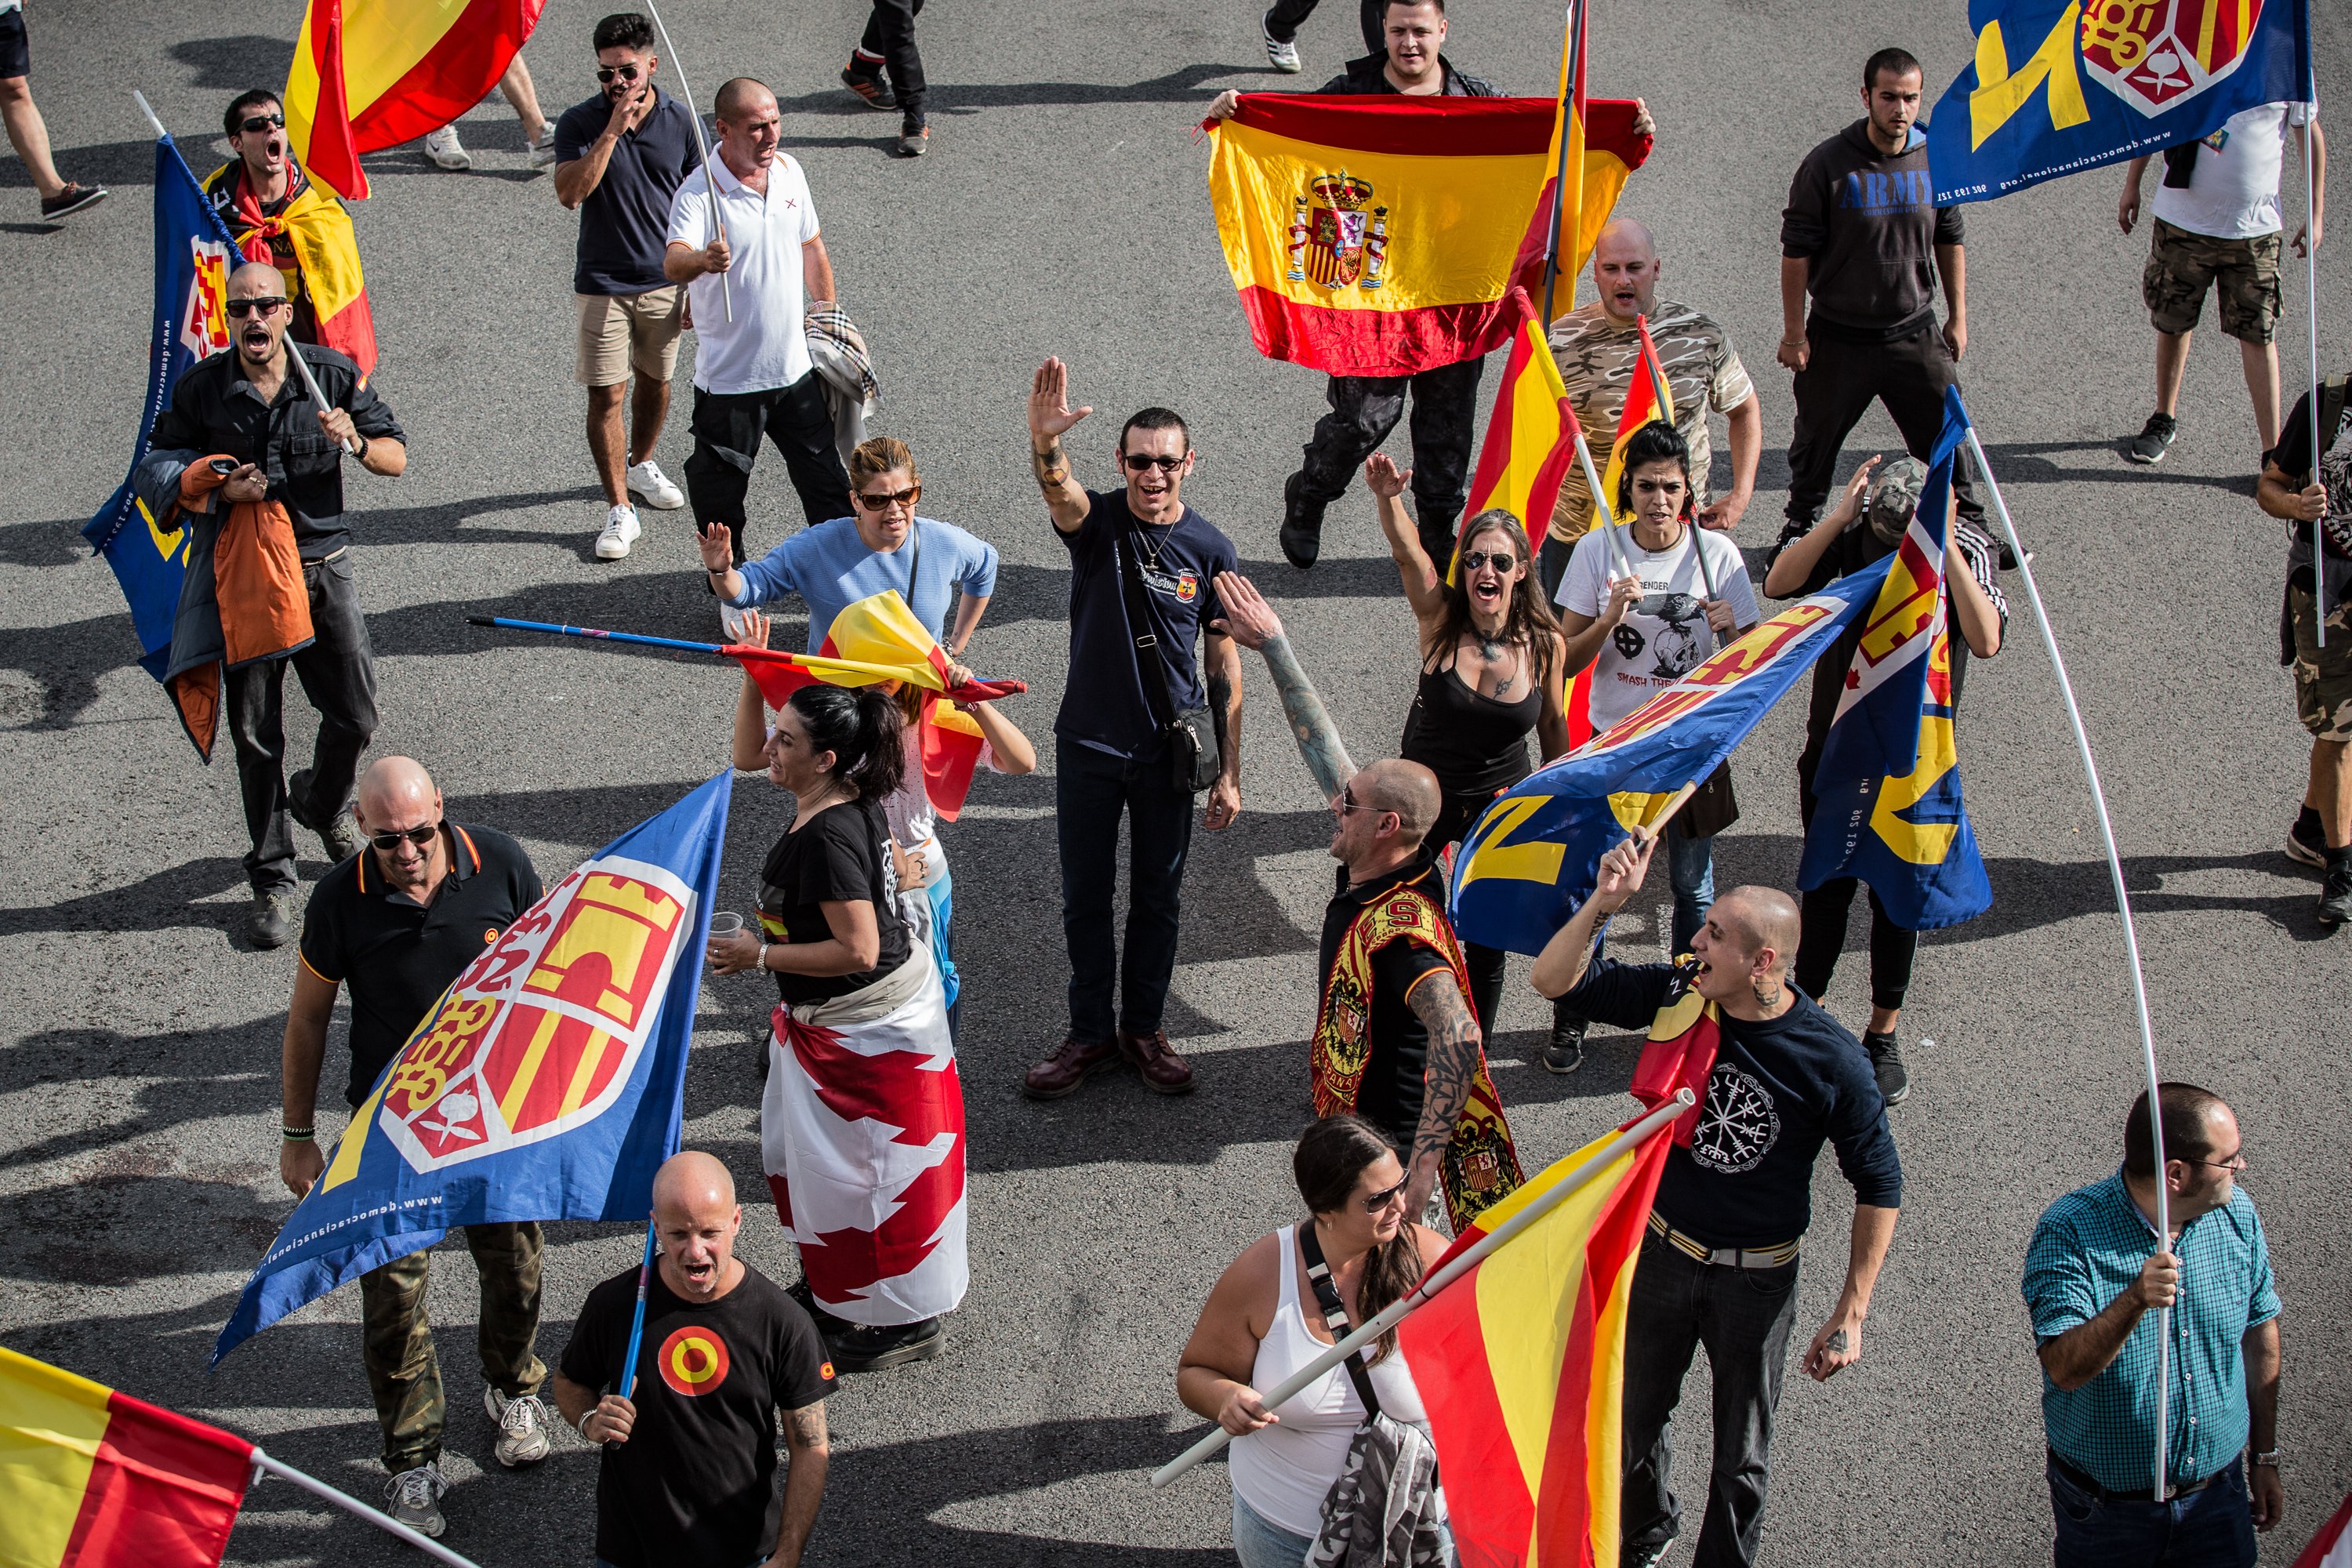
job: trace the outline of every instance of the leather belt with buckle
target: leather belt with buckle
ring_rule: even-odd
[[[1704,1264],[1747,1269],[1757,1269],[1783,1267],[1796,1260],[1800,1253],[1801,1238],[1759,1248],[1714,1248],[1674,1228],[1654,1209],[1647,1221],[1650,1230],[1682,1253]]]

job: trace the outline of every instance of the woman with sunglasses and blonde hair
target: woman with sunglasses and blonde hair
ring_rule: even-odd
[[[961,658],[992,596],[999,562],[996,548],[957,526],[916,514],[923,488],[908,446],[895,437],[880,437],[865,441],[853,451],[848,467],[853,516],[824,522],[786,539],[759,560],[733,566],[730,533],[719,523],[699,537],[709,584],[721,601],[721,617],[730,641],[740,641],[741,612],[797,594],[809,606],[806,651],[818,651],[842,609],[885,591],[896,591],[950,656]]]

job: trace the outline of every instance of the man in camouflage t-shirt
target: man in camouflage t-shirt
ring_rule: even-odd
[[[1761,408],[1748,374],[1721,326],[1689,307],[1656,298],[1661,264],[1652,235],[1640,222],[1620,218],[1606,226],[1596,240],[1591,265],[1598,300],[1555,320],[1549,339],[1574,412],[1593,447],[1596,467],[1604,466],[1639,361],[1639,321],[1646,317],[1676,413],[1675,425],[1689,445],[1703,527],[1727,531],[1736,524],[1751,499],[1760,450]],[[1557,502],[1538,568],[1548,594],[1555,590],[1575,542],[1591,524],[1591,498],[1580,466],[1571,466]],[[1711,499],[1708,485],[1711,448],[1707,423],[1709,411],[1728,416],[1732,481],[1728,492]]]

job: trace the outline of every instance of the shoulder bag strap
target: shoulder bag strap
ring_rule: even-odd
[[[1164,731],[1172,722],[1176,707],[1171,676],[1149,612],[1137,543],[1137,530],[1131,519],[1127,528],[1112,541],[1125,599],[1132,648],[1139,680],[1156,724]],[[1155,680],[1150,670],[1156,667],[1159,674]]]
[[[1354,1327],[1341,1300],[1315,1233],[1312,1215],[1297,1229],[1300,1248],[1307,1263],[1309,1281],[1336,1342],[1353,1331]],[[1381,1407],[1360,1352],[1351,1352],[1345,1359],[1344,1365],[1369,1418],[1381,1415]]]

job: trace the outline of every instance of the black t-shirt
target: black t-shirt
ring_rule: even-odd
[[[540,879],[519,843],[496,830],[451,823],[446,835],[451,870],[428,906],[387,887],[371,847],[337,866],[318,882],[308,904],[299,949],[302,963],[322,979],[345,984],[352,999],[351,1071],[345,1097],[353,1108],[362,1103],[377,1078],[449,984],[543,894]]]
[[[669,285],[662,268],[672,200],[678,186],[698,163],[697,139],[688,110],[656,87],[656,103],[636,128],[618,139],[599,184],[581,204],[574,287],[580,295],[635,295]],[[555,148],[558,164],[582,159],[611,122],[612,103],[601,91],[563,112],[556,123]]]
[[[759,910],[768,942],[808,944],[831,940],[833,933],[821,907],[823,902],[868,900],[873,904],[880,940],[877,965],[868,971],[830,977],[775,973],[780,997],[788,1004],[802,1004],[850,994],[895,971],[910,954],[910,935],[897,909],[894,867],[883,845],[888,834],[878,805],[858,798],[826,808],[805,824],[780,837],[762,868]]]
[[[2352,597],[2352,399],[2348,399],[2334,430],[2323,432],[2317,479],[2326,496],[2321,557],[2326,592],[2319,595],[2313,581],[2313,530],[2307,522],[2288,524],[2290,583],[2314,593],[2330,606]],[[2306,391],[2295,403],[2283,426],[2280,442],[2268,457],[2297,489],[2307,487],[2313,480],[2310,394]]]
[[[822,1339],[804,1310],[748,1262],[740,1284],[711,1303],[690,1303],[671,1293],[656,1271],[650,1283],[632,1398],[636,1414],[629,1441],[603,1446],[597,1487],[596,1556],[623,1568],[743,1568],[772,1549],[779,1525],[775,1412],[815,1405],[837,1386]],[[616,1392],[634,1314],[637,1270],[633,1268],[598,1285],[589,1293],[559,1364],[564,1378],[602,1394]]]
[[[1401,1147],[1410,1148],[1417,1132],[1424,1099],[1428,1030],[1408,1003],[1412,989],[1427,975],[1450,970],[1444,955],[1422,942],[1399,937],[1376,951],[1371,964],[1373,982],[1368,1025],[1370,1048],[1357,1101],[1356,1112],[1371,1121]],[[1431,852],[1390,874],[1350,887],[1343,867],[1322,928],[1318,973],[1327,994],[1338,954],[1349,929],[1360,912],[1400,886],[1419,882],[1420,889],[1443,903],[1444,889]]]
[[[1145,607],[1180,708],[1203,707],[1207,702],[1195,650],[1207,622],[1223,616],[1213,589],[1216,573],[1239,569],[1235,549],[1223,533],[1187,506],[1173,524],[1139,524],[1131,516],[1124,489],[1089,493],[1091,510],[1076,531],[1059,535],[1072,555],[1070,663],[1065,698],[1055,721],[1056,733],[1122,757],[1148,756],[1161,744],[1153,712],[1161,699],[1148,697],[1141,683],[1121,576],[1121,555],[1139,535]]]
[[[1672,1149],[1656,1194],[1655,1209],[1673,1226],[1712,1247],[1763,1247],[1795,1239],[1809,1227],[1812,1169],[1823,1142],[1834,1142],[1840,1167],[1863,1205],[1899,1207],[1902,1173],[1872,1066],[1858,1041],[1811,999],[1792,988],[1793,1005],[1777,1019],[1751,1022],[1723,1015],[1719,1046],[1691,1147]],[[1682,994],[1687,983],[1673,963],[1629,964],[1603,957],[1562,1001],[1578,1016],[1627,1028],[1647,1028],[1663,1007]]]

